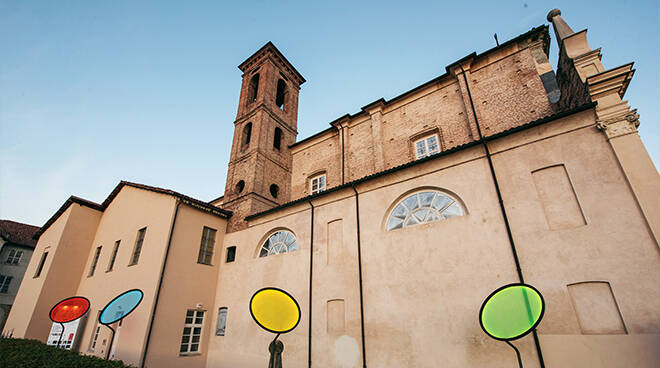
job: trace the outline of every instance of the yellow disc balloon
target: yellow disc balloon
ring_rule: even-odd
[[[289,294],[283,290],[271,287],[267,287],[257,291],[252,297],[250,301],[250,312],[252,317],[259,326],[268,331],[279,334],[288,332],[294,329],[298,324],[300,320],[301,314],[300,308],[296,300]]]

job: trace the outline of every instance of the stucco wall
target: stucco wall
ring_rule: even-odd
[[[286,352],[283,356],[283,365],[287,367],[305,367],[307,363],[307,339],[308,321],[306,315],[308,308],[309,258],[310,216],[309,209],[304,206],[298,206],[290,215],[255,225],[239,232],[232,233],[225,235],[223,254],[228,246],[237,246],[236,259],[233,263],[223,263],[220,270],[212,322],[214,328],[217,323],[217,310],[221,307],[228,307],[226,336],[212,336],[209,340],[207,366],[220,367],[262,367],[268,365],[268,344],[273,340],[274,335],[261,329],[251,318],[249,310],[249,301],[254,292],[266,286],[274,286],[287,290],[295,297],[303,311],[303,317],[296,329],[279,337],[284,343]],[[292,232],[296,237],[299,249],[294,252],[261,258],[258,257],[258,251],[268,235],[278,229],[286,229]]]
[[[121,328],[118,334],[115,357],[133,365],[138,365],[144,346],[147,328],[153,306],[154,297],[161,269],[173,216],[175,201],[173,197],[127,186],[125,186],[104,211],[94,238],[91,250],[85,254],[83,263],[85,267],[76,294],[86,296],[90,301],[90,319],[84,330],[80,348],[83,353],[105,357],[109,344],[110,330],[102,325],[95,350],[90,352],[90,345],[94,332],[99,311],[116,296],[125,291],[136,288],[144,291],[144,298],[139,306],[123,320]],[[138,262],[134,265],[129,265],[135,246],[138,229],[147,228]],[[88,276],[95,250],[100,245],[102,248],[94,276]],[[116,240],[121,240],[113,270],[106,272]]]
[[[213,318],[217,318],[217,308],[214,308],[216,287],[219,270],[224,264],[223,239],[227,221],[223,219],[182,204],[179,208],[172,237],[172,243],[169,253],[156,313],[145,367],[205,367],[208,342],[215,337],[215,326],[212,322]],[[187,310],[201,310],[205,311],[199,354],[179,355],[182,334]],[[205,226],[216,230],[213,258],[210,265],[197,263],[203,229]]]
[[[619,359],[602,359],[597,357],[650,356],[646,348],[650,343],[660,341],[660,292],[656,286],[660,277],[660,255],[654,240],[605,136],[594,125],[594,113],[590,110],[493,143],[494,160],[518,248],[520,260],[527,282],[534,284],[544,293],[547,303],[546,314],[539,330],[542,347],[548,350],[551,361],[560,362],[562,366],[578,367],[593,364],[615,367],[623,362]],[[548,223],[532,171],[563,164],[584,217],[584,225],[553,229]],[[575,299],[569,293],[568,284],[593,281],[609,283],[625,331],[584,331],[586,321],[580,320]],[[595,309],[602,300],[591,306],[595,320],[588,323],[607,325],[606,316]],[[659,361],[657,353],[654,360],[638,359],[635,366],[651,367]],[[580,358],[570,363],[561,354],[570,354]],[[594,333],[605,336],[588,336]]]

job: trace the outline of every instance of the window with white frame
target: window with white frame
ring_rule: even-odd
[[[226,307],[219,308],[217,327],[216,332],[217,337],[218,336],[225,336],[226,328],[227,314],[228,308]]]
[[[259,257],[264,257],[297,250],[298,248],[295,236],[289,231],[285,230],[276,231],[276,232],[269,236],[262,246],[260,252]]]
[[[211,265],[216,234],[216,230],[205,226],[203,229],[200,247],[197,262],[201,264]]]
[[[434,134],[420,139],[414,142],[415,152],[416,159],[420,159],[434,154],[439,153],[440,149],[438,141],[438,134]]]
[[[23,254],[23,251],[14,249],[10,249],[6,263],[9,264],[18,265]]]
[[[310,192],[312,195],[320,192],[326,190],[326,176],[325,174],[321,174],[311,178],[310,181]]]
[[[180,355],[194,354],[199,353],[201,340],[201,336],[203,324],[204,311],[196,310],[188,310],[186,315],[180,347]]]
[[[0,275],[0,293],[8,293],[9,286],[11,281],[14,278],[11,276]]]
[[[431,190],[424,190],[410,195],[406,197],[396,205],[390,214],[386,226],[386,230],[393,230],[424,223],[447,219],[464,215],[464,211],[457,201],[443,192]]]

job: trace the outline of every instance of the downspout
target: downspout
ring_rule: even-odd
[[[485,150],[487,159],[497,195],[506,230],[518,276],[520,282],[524,284],[524,279],[518,256],[505,207],[503,201],[497,178],[488,146],[482,135],[468,82],[466,75],[461,63],[459,61],[459,66],[462,72],[471,107],[472,112],[475,120],[475,124],[477,129],[479,141],[482,143]],[[544,361],[536,329],[533,329],[533,336],[541,368],[545,368]]]
[[[147,339],[145,344],[145,348],[140,362],[140,367],[143,368],[146,361],[147,354],[148,350],[157,308],[160,294],[164,277],[164,274],[169,253],[172,241],[174,227],[176,222],[177,217],[179,208],[182,200],[177,199],[176,207],[172,221],[168,238],[168,241],[164,258],[159,278],[159,281],[154,302],[154,306],[152,311],[148,329],[147,334]]]
[[[312,367],[312,292],[313,250],[314,228],[314,210],[315,208],[310,199],[308,202],[311,207],[310,235],[310,260],[309,283],[309,302],[308,325],[308,367]]]
[[[357,242],[358,258],[359,285],[360,305],[360,309],[361,335],[362,357],[363,368],[367,368],[366,361],[365,334],[364,318],[363,295],[363,289],[362,266],[361,257],[360,224],[359,208],[358,191],[353,183],[351,186],[355,193],[356,215]]]

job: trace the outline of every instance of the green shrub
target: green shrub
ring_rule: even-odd
[[[7,368],[113,368],[124,368],[132,366],[124,365],[122,361],[117,361],[113,360],[107,361],[96,357],[80,355],[76,352],[57,348],[52,346],[48,346],[37,340],[32,340],[8,338],[0,338],[0,367]]]

